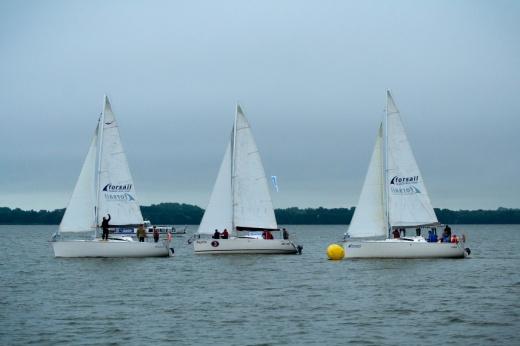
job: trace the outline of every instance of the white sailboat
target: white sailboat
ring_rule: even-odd
[[[349,227],[347,240],[344,244],[346,258],[463,258],[469,254],[469,249],[465,249],[464,236],[456,242],[428,242],[422,235],[393,238],[393,233],[397,230],[432,228],[440,226],[428,196],[426,188],[403,127],[399,111],[389,91],[387,91],[387,105],[384,119],[379,128],[375,145],[359,201]]]
[[[104,216],[111,214],[110,227],[121,227],[138,225],[143,223],[143,218],[136,197],[134,183],[130,173],[126,156],[121,142],[117,123],[108,98],[104,97],[104,108],[99,120],[80,174],[68,206],[60,224],[58,232],[53,236],[52,246],[56,257],[145,257],[170,256],[170,241],[166,239],[160,242],[136,242],[129,236],[112,236],[107,240],[102,240],[96,237],[97,229],[101,223]],[[70,240],[66,239],[63,234],[81,232],[88,238]]]
[[[266,178],[260,155],[253,137],[250,126],[240,106],[237,105],[234,124],[233,128],[208,205],[200,225],[194,243],[194,251],[198,254],[292,254],[301,252],[301,248],[282,235],[278,227],[274,212]],[[227,239],[213,239],[209,237],[217,228],[221,233],[226,228],[232,235]],[[273,232],[280,235],[270,239],[263,239],[261,233],[267,234]]]

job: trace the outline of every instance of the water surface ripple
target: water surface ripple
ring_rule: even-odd
[[[215,256],[193,255],[190,247],[185,244],[187,236],[174,238],[176,256],[172,258],[124,259],[55,259],[47,242],[56,226],[0,226],[1,243],[0,262],[0,345],[191,345],[195,344],[230,345],[313,345],[317,344],[336,345],[520,345],[520,225],[468,225],[452,227],[455,231],[464,229],[473,252],[470,260],[355,260],[334,262],[326,260],[325,251],[327,245],[342,236],[346,226],[291,226],[290,230],[305,247],[302,256]]]

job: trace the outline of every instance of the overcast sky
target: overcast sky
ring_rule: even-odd
[[[385,88],[392,90],[434,207],[461,209],[520,207],[520,1],[506,1],[182,1],[8,1],[0,1],[0,206],[42,209],[66,207],[94,132],[104,92],[110,96],[141,204],[171,201],[190,203],[206,207],[233,122],[235,103],[240,101],[251,124],[268,175],[278,175],[280,191],[272,194],[275,207],[353,207],[357,202],[385,104]]]

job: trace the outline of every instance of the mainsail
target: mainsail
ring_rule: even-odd
[[[260,155],[252,134],[250,126],[240,106],[237,105],[235,124],[235,138],[233,150],[233,158],[234,160],[232,181],[233,187],[233,215],[235,227],[246,227],[255,228],[276,229],[277,225],[264,169],[261,160]]]
[[[98,197],[98,224],[100,224],[103,216],[110,213],[111,217],[110,223],[116,225],[123,225],[142,224],[143,220],[139,205],[136,199],[135,188],[126,157],[121,141],[117,123],[107,96],[105,98],[105,105],[103,115],[103,134],[100,151]]]
[[[59,232],[77,232],[93,230],[101,224],[103,216],[111,214],[110,225],[130,225],[144,223],[139,205],[136,199],[134,183],[130,173],[127,160],[122,146],[116,121],[107,96],[105,96],[104,105],[104,110],[101,116],[80,174],[70,201],[60,225]]]
[[[387,171],[386,177],[387,181],[389,225],[394,226],[413,226],[433,224],[439,223],[436,216],[429,199],[423,179],[415,159],[402,124],[399,111],[389,91],[387,91]]]

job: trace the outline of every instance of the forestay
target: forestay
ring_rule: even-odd
[[[433,224],[438,222],[427,193],[423,180],[412,151],[402,124],[399,112],[389,91],[387,92],[387,176],[388,207],[389,209],[389,222],[391,226],[411,226]]]

